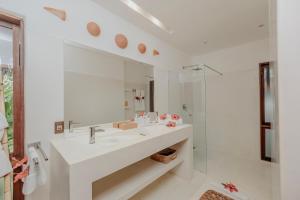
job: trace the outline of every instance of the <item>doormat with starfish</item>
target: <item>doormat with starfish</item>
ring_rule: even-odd
[[[199,200],[235,200],[231,198],[213,190],[209,190],[207,191],[201,196]]]

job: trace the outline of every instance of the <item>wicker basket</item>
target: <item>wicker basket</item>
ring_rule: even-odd
[[[170,162],[175,159],[176,159],[177,155],[177,151],[174,149],[168,148],[166,149],[165,149],[151,156],[151,160],[152,159],[156,161],[161,162],[165,164],[169,163]]]

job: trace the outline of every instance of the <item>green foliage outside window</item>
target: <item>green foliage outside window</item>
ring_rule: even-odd
[[[3,77],[4,90],[4,94],[5,112],[9,127],[7,131],[8,137],[8,144],[10,152],[14,151],[13,150],[13,74],[12,70],[7,70]]]

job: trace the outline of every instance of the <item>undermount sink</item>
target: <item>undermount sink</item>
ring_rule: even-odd
[[[72,134],[73,133],[85,133],[89,130],[86,128],[75,128],[77,129],[73,129],[72,132],[68,132]]]
[[[124,133],[120,134],[110,134],[100,133],[101,134],[96,134],[95,139],[95,144],[90,144],[93,145],[110,146],[125,142],[130,141],[132,141],[144,137],[138,134],[128,134]],[[89,139],[90,139],[88,134],[84,134],[86,135],[81,135],[70,138],[68,139],[71,141],[73,141],[82,144],[89,144]]]
[[[74,128],[71,133],[68,129],[66,132],[70,138],[77,137],[80,135],[87,134],[90,132],[90,128],[88,127],[82,127],[78,128]],[[98,127],[105,130],[105,134],[112,134],[120,132],[120,129],[119,129],[108,127],[100,126],[102,127]]]
[[[169,128],[164,125],[151,125],[153,126],[149,126],[141,127],[136,129],[135,132],[137,132],[137,133],[145,136],[151,134],[149,133],[158,132],[163,132],[169,130]]]

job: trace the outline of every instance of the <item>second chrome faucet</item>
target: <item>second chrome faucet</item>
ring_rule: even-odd
[[[91,127],[90,128],[90,135],[89,139],[90,137],[89,143],[91,144],[95,144],[95,136],[96,132],[105,132],[105,130],[103,129],[96,129],[100,126],[93,126]]]
[[[73,126],[76,125],[81,124],[77,122],[72,121],[74,120],[69,120],[68,124],[69,132],[72,133],[73,133]]]

